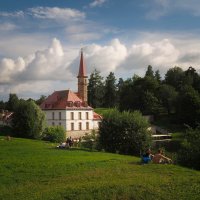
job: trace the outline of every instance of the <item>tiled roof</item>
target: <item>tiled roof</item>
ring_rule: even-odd
[[[96,120],[102,120],[102,116],[94,112],[93,113],[93,119]]]
[[[84,102],[73,92],[69,90],[63,90],[61,91],[56,91],[45,99],[45,101],[40,105],[41,109],[45,110],[58,109],[93,109],[90,107]]]

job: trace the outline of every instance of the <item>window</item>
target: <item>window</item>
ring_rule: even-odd
[[[89,114],[90,113],[86,112],[86,117],[87,121],[89,118]]]
[[[78,115],[79,115],[79,119],[81,119],[82,118],[81,114],[83,113],[79,112]]]
[[[59,112],[59,120],[61,120],[61,112]]]
[[[74,130],[74,123],[71,123],[71,130]]]
[[[86,130],[89,130],[89,122],[86,122]]]
[[[79,130],[82,130],[82,124],[83,123],[79,122]]]
[[[52,112],[52,117],[53,121],[54,119],[55,115],[54,117],[54,112]]]
[[[75,113],[71,112],[71,120],[74,120],[74,114]]]
[[[59,122],[59,126],[61,126],[61,122]]]
[[[52,126],[56,125],[54,124],[56,123],[52,122]]]

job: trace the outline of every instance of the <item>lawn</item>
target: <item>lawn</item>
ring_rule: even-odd
[[[55,149],[55,144],[49,143],[42,141],[14,138],[10,141],[6,141],[4,137],[0,137],[0,199],[5,200],[32,200],[36,199],[47,200],[53,199],[57,200],[82,199],[89,200],[97,199],[101,200],[112,199],[130,199],[134,200],[145,199],[149,200],[166,199],[177,199],[194,200],[200,199],[200,172],[174,165],[156,165],[152,164],[146,165],[139,164],[140,159],[135,157],[101,152],[92,152],[85,150],[74,149],[66,150]]]

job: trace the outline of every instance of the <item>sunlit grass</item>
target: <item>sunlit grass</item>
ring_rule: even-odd
[[[0,199],[6,200],[9,199],[17,200],[30,199],[39,199],[43,200],[56,199],[83,199],[87,200],[92,199],[145,199],[151,200],[152,199],[199,199],[200,193],[200,172],[173,165],[156,165],[152,164],[146,165],[139,164],[140,159],[132,156],[128,156],[99,152],[93,152],[76,149],[66,150],[55,149],[55,144],[40,141],[14,138],[10,141],[6,141],[4,137],[0,137]]]

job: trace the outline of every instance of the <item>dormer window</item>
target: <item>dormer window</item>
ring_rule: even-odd
[[[67,104],[68,107],[73,107],[73,102],[72,101],[68,101]]]
[[[81,102],[80,101],[76,101],[75,104],[76,107],[80,107],[81,106]]]

